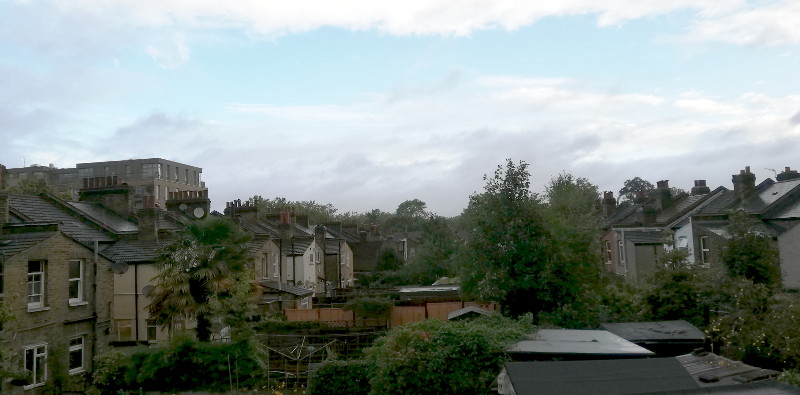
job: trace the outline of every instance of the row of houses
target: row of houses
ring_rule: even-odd
[[[6,193],[7,187],[21,185],[20,181],[37,177],[34,173],[0,167],[0,295],[4,307],[14,317],[2,327],[2,347],[10,352],[14,364],[30,372],[30,376],[2,383],[1,393],[38,393],[57,378],[64,386],[63,390],[80,392],[86,387],[94,356],[108,348],[142,344],[162,344],[177,330],[193,328],[194,322],[175,322],[168,328],[158,327],[147,311],[160,249],[183,232],[187,223],[212,215],[227,216],[252,236],[248,246],[251,268],[259,287],[258,302],[264,311],[312,308],[313,297],[336,295],[338,291],[355,286],[357,270],[370,270],[381,246],[397,246],[396,242],[337,224],[311,225],[307,217],[287,212],[274,214],[259,213],[257,206],[237,201],[227,203],[224,213],[211,212],[207,190],[199,181],[200,168],[158,159],[112,162],[88,167],[102,169],[103,175],[68,183],[54,191],[28,195]],[[69,172],[52,170],[40,178],[55,177]],[[114,169],[122,169],[123,175],[114,174]]]
[[[787,167],[772,180],[768,178],[757,184],[755,175],[747,167],[732,176],[732,189],[721,186],[711,191],[704,180],[696,180],[689,193],[675,194],[666,179],[658,182],[656,190],[648,195],[641,193],[629,204],[619,205],[611,192],[605,192],[602,202],[605,217],[601,224],[603,249],[607,270],[625,277],[640,286],[655,271],[658,258],[672,247],[687,251],[688,263],[708,266],[720,263],[720,248],[728,237],[729,214],[733,211],[742,211],[758,221],[758,232],[770,236],[773,244],[779,253],[783,285],[786,289],[800,289],[800,225],[800,175],[797,171]]]

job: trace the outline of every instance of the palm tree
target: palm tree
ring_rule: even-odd
[[[213,305],[226,305],[227,301],[215,304],[211,302],[232,299],[237,281],[253,281],[246,276],[249,272],[247,263],[249,259],[246,244],[250,238],[227,219],[220,217],[211,217],[190,224],[182,236],[163,247],[157,263],[159,272],[154,278],[156,285],[153,291],[153,299],[148,307],[150,314],[161,326],[167,326],[176,319],[186,319],[197,318],[196,334],[199,341],[209,341],[211,333],[211,320],[215,313]]]

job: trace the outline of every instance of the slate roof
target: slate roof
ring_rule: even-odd
[[[277,281],[271,281],[260,281],[259,283],[262,287],[267,288],[273,291],[285,292],[299,297],[312,295],[314,292],[311,290],[287,284],[280,283]]]
[[[18,253],[32,247],[41,242],[59,233],[54,231],[50,231],[48,232],[30,232],[0,235],[0,257],[16,255]]]
[[[281,243],[282,254],[285,256],[292,256],[303,255],[314,240],[310,238],[292,238],[289,242],[285,242]]]
[[[635,244],[662,244],[664,243],[663,239],[664,237],[662,232],[658,231],[625,231],[625,239],[634,243]]]
[[[676,219],[687,210],[690,209],[704,199],[708,197],[708,195],[685,195],[680,197],[671,205],[666,209],[659,213],[655,222],[664,224],[671,222]]]
[[[631,204],[624,207],[618,208],[607,218],[601,222],[601,228],[605,229],[615,225],[625,226],[626,225],[633,225],[637,224],[635,215],[642,206],[641,204]]]
[[[153,241],[127,240],[121,240],[103,251],[104,255],[108,256],[112,261],[119,262],[154,262],[159,255],[159,249],[169,242],[161,241],[157,242]]]
[[[94,241],[105,242],[112,242],[116,240],[106,233],[87,223],[71,215],[54,204],[39,196],[9,196],[9,205],[11,209],[17,211],[29,221],[38,222],[60,222],[62,225],[62,231],[72,238],[85,245],[92,245]]]
[[[722,214],[736,202],[736,196],[734,191],[725,189],[721,194],[716,196],[705,206],[696,213],[698,215],[718,215]]]
[[[786,181],[776,182],[768,185],[743,201],[741,206],[749,213],[758,213],[762,212],[779,199],[800,185],[800,179],[795,179]]]
[[[117,233],[134,233],[138,231],[138,227],[135,223],[123,218],[112,211],[106,209],[96,203],[90,202],[66,202],[68,205],[97,222],[107,227]]]
[[[800,218],[800,201],[798,201],[793,203],[782,209],[775,214],[770,216],[770,219],[795,219]]]

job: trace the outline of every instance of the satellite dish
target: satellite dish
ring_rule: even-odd
[[[144,287],[143,286],[142,293],[143,295],[148,296],[153,291],[154,287],[153,285],[148,285]]]
[[[188,208],[189,207],[185,204],[181,204],[180,203],[179,208],[182,211],[186,211]]]
[[[201,218],[205,215],[205,211],[204,209],[200,207],[196,207],[193,211],[194,216],[197,218]]]
[[[120,275],[125,273],[128,271],[129,265],[125,262],[120,261],[118,262],[113,262],[111,266],[111,269],[113,273],[118,274]]]

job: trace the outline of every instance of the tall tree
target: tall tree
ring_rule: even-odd
[[[310,224],[320,224],[338,219],[337,210],[331,203],[322,204],[315,201],[292,201],[282,197],[277,197],[273,199],[266,199],[258,195],[250,197],[249,201],[258,206],[263,213],[278,212],[288,210],[301,215],[308,215]]]
[[[148,307],[151,316],[156,317],[158,323],[165,326],[177,319],[197,319],[197,340],[206,341],[210,340],[212,318],[221,312],[211,307],[215,305],[233,309],[231,303],[246,303],[248,298],[237,291],[237,283],[250,281],[247,262],[249,258],[246,245],[250,238],[226,218],[212,217],[192,223],[181,237],[164,246],[157,263],[158,271],[153,299]]]
[[[655,186],[651,183],[639,177],[635,177],[625,181],[622,188],[620,189],[619,194],[620,198],[631,202],[635,200],[636,198],[637,191],[643,191],[645,194],[645,196],[655,189]]]
[[[509,158],[504,167],[499,165],[492,176],[484,175],[486,183],[483,193],[472,195],[465,213],[471,225],[472,233],[460,261],[463,265],[462,284],[464,292],[484,300],[499,301],[509,314],[518,315],[527,312],[549,311],[555,309],[571,290],[554,286],[555,274],[559,271],[558,264],[554,259],[555,247],[549,234],[544,215],[544,206],[539,196],[530,191],[530,176],[527,162],[515,163]]]
[[[452,259],[462,244],[458,241],[452,227],[446,218],[438,216],[432,216],[423,222],[422,229],[424,233],[414,255],[408,260],[403,268],[404,278],[410,284],[430,285],[442,277],[451,275],[453,271]]]

